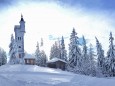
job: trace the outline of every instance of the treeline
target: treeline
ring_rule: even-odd
[[[100,77],[102,77],[115,76],[115,51],[113,41],[114,39],[112,35],[112,32],[110,32],[109,42],[110,44],[109,43],[109,48],[106,56],[104,55],[104,51],[101,44],[97,38],[95,36],[96,44],[96,51],[98,52],[94,53],[94,50],[91,43],[89,47],[88,47],[86,43],[86,40],[84,36],[82,37],[83,41],[82,45],[80,45],[79,41],[79,37],[78,37],[76,32],[74,28],[73,28],[72,32],[70,36],[69,51],[68,55],[67,52],[67,50],[65,50],[64,38],[62,36],[62,39],[55,42],[52,46],[50,52],[50,59],[55,58],[55,57],[63,60],[67,61],[66,70],[69,71],[76,73],[87,75],[95,76]]]
[[[67,49],[66,51],[65,46],[64,37],[62,36],[61,40],[55,41],[55,43],[51,46],[50,55],[50,60],[54,58],[58,58],[63,60],[67,62],[66,69],[67,71],[71,71],[72,72],[81,74],[94,76],[101,77],[111,77],[115,76],[115,46],[113,42],[114,39],[112,35],[112,32],[110,32],[109,41],[109,47],[106,55],[105,56],[104,51],[101,44],[98,39],[98,38],[95,37],[96,49],[96,53],[94,52],[94,48],[93,48],[91,43],[90,46],[87,46],[86,40],[84,36],[82,37],[83,41],[82,45],[80,45],[79,40],[79,38],[76,32],[74,27],[70,35],[69,49],[67,54]],[[36,61],[36,65],[41,66],[47,66],[47,64],[46,64],[48,59],[46,55],[44,50],[40,50],[39,45],[39,43],[37,43],[37,47],[35,53]],[[43,46],[43,40],[42,38],[41,46]],[[16,55],[11,54],[10,56],[12,57]],[[16,62],[15,60],[11,60],[14,62],[14,61]],[[14,48],[13,46],[11,49]],[[13,49],[16,50],[18,49]],[[11,43],[10,45],[12,45]]]

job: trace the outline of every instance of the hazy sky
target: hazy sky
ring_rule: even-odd
[[[42,47],[46,52],[49,55],[50,48],[52,44],[56,40],[53,40],[59,38],[63,35],[66,39],[65,40],[67,50],[68,48],[69,38],[73,28],[74,26],[79,37],[82,37],[82,35],[85,35],[85,38],[88,39],[88,43],[92,43],[95,48],[95,36],[97,37],[102,44],[103,48],[107,51],[109,44],[109,32],[112,31],[113,33],[114,38],[115,36],[115,29],[114,31],[115,25],[115,21],[114,23],[115,17],[115,5],[114,7],[115,1],[113,0],[0,0],[0,45],[8,54],[9,48],[10,39],[12,32],[14,35],[14,25],[18,25],[20,20],[21,14],[22,12],[25,21],[26,23],[25,44],[25,50],[29,53],[34,53],[36,48],[37,40],[39,43],[41,38],[43,38],[44,42],[44,47]]]

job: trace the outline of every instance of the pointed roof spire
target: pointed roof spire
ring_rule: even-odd
[[[23,21],[24,21],[23,16],[21,13],[21,18],[20,22]]]

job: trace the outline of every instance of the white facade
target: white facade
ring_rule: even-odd
[[[22,59],[24,56],[24,41],[25,27],[25,22],[22,15],[21,14],[21,19],[19,23],[21,24],[19,25],[15,25],[14,29],[15,35],[15,41],[17,45],[18,51],[18,55],[19,53],[18,57]]]

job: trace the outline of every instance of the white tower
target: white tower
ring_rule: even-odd
[[[24,41],[25,27],[25,22],[22,15],[21,14],[21,19],[19,23],[21,24],[19,25],[15,25],[14,29],[15,35],[15,41],[17,45],[17,47],[18,49],[17,48],[18,52],[19,56],[18,54],[19,59],[23,59],[24,55]]]

